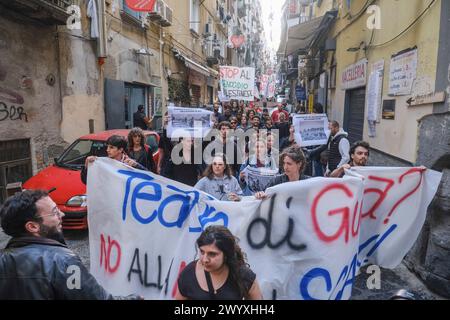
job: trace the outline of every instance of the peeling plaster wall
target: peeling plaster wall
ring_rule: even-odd
[[[31,139],[33,174],[49,164],[52,158],[58,156],[65,144],[60,135],[61,104],[58,82],[57,47],[55,36],[55,27],[49,26],[36,26],[7,19],[0,15],[0,140],[25,139]],[[51,77],[55,82],[48,81]]]
[[[81,136],[89,133],[89,120],[94,120],[94,132],[103,131],[105,128],[105,119],[102,86],[102,76],[97,62],[96,51],[96,42],[82,39],[72,35],[62,27],[59,34],[60,53],[61,57],[62,91],[63,95],[62,110],[61,135],[66,142],[71,143],[76,139]]]

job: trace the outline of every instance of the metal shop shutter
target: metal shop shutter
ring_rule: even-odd
[[[348,138],[351,143],[363,139],[363,135],[365,106],[365,88],[358,88],[360,89],[351,90],[347,92],[347,102],[345,110],[344,121],[344,129],[348,134]]]

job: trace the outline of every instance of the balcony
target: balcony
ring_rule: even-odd
[[[63,25],[67,23],[67,20],[72,13],[67,13],[66,11],[69,6],[74,5],[80,5],[82,0],[0,0],[0,7],[3,7],[9,10],[8,14],[13,16],[23,22],[36,22],[47,25]]]

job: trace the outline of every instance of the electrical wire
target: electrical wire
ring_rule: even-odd
[[[367,0],[366,2],[360,11],[356,14],[354,15],[357,17],[361,15],[362,13],[366,11],[368,6],[367,6],[370,0]],[[350,11],[349,14],[351,19],[353,16]]]
[[[380,47],[385,45],[396,40],[397,39],[407,32],[411,27],[417,23],[424,14],[428,12],[428,11],[431,7],[436,1],[437,0],[432,0],[425,10],[410,24],[401,32],[398,35],[391,39],[383,43],[370,46],[373,48]]]
[[[378,0],[369,0],[366,3],[357,15],[355,15],[353,19],[346,25],[340,30],[336,33],[335,37],[337,37],[345,30],[360,18],[360,17],[367,9],[370,6]],[[369,2],[370,1],[370,4]]]

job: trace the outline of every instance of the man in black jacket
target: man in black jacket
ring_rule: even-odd
[[[147,130],[153,118],[151,119],[148,118],[145,113],[143,105],[139,105],[138,108],[138,109],[133,115],[133,126],[141,128],[143,130]]]
[[[108,293],[103,288],[82,264],[81,259],[66,246],[62,232],[62,219],[64,215],[50,197],[46,191],[36,190],[27,190],[8,198],[0,210],[1,225],[5,233],[12,237],[5,248],[0,251],[0,300],[9,299],[20,299],[24,300],[39,299],[47,300],[86,299],[98,300],[121,299],[141,299],[133,294],[127,297],[114,297]]]

